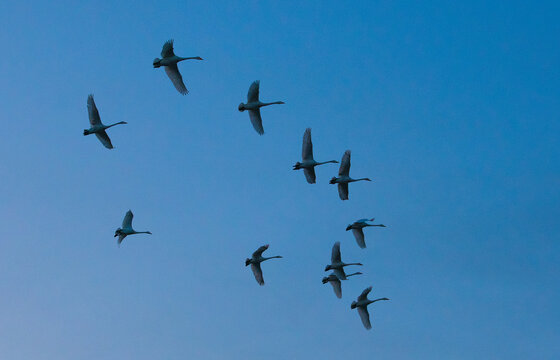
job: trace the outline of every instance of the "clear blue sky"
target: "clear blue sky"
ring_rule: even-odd
[[[467,2],[323,1],[242,2],[220,1],[34,1],[3,1],[0,5],[2,55],[0,59],[0,113],[3,135],[0,144],[0,358],[13,360],[212,359],[556,359],[560,351],[560,249],[558,225],[560,206],[559,96],[560,92],[559,3],[554,1]],[[352,149],[352,175],[372,177],[373,182],[350,185],[350,201],[340,201],[335,187],[327,183],[338,167],[328,164],[317,168],[318,184],[310,185],[290,166],[300,159],[302,133],[311,126],[317,160],[340,159],[345,149]],[[343,259],[364,262],[363,275],[344,283],[342,301],[321,281],[334,241],[342,242]],[[204,61],[179,64],[190,94],[179,96],[162,69],[152,69],[152,62],[168,38],[174,38],[177,55],[204,57]],[[236,111],[252,81],[260,78],[262,100],[286,100],[286,105],[263,109],[265,136],[259,137],[251,127],[247,114]],[[92,136],[81,136],[87,126],[86,95],[94,93],[103,122],[128,121],[109,132],[116,149],[108,151]],[[366,332],[349,303],[368,285],[374,285],[373,296],[393,299],[370,307],[373,329]],[[266,286],[259,287],[243,261],[254,249],[270,242],[269,254],[286,257],[263,264]],[[366,251],[359,249],[345,225],[361,217],[375,217],[389,228],[368,230]],[[129,208],[135,212],[134,225],[155,235],[128,237],[119,249],[112,235]]]

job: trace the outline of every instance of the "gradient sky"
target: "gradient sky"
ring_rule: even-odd
[[[327,1],[238,2],[224,1],[4,1],[0,3],[0,40],[4,53],[0,60],[0,100],[3,137],[0,143],[0,358],[13,360],[212,359],[556,359],[560,351],[560,238],[558,228],[560,212],[560,101],[560,4],[556,1],[463,2]],[[307,185],[303,173],[290,170],[300,158],[304,128],[312,127],[316,160],[340,159],[345,149],[352,149],[352,175],[375,180],[350,185],[350,201],[341,202],[329,179],[338,172],[336,164],[317,167],[317,185]],[[321,281],[333,242],[341,240],[343,260],[364,262],[363,275],[344,282],[342,301]],[[203,56],[204,62],[183,62],[179,66],[191,94],[179,96],[162,69],[152,69],[152,61],[168,38],[174,38],[178,56]],[[262,111],[266,134],[261,137],[251,127],[247,113],[236,111],[251,82],[260,78],[262,101],[286,100],[286,105],[267,108]],[[108,131],[116,148],[107,151],[94,136],[81,136],[88,125],[86,99],[93,92],[104,123],[129,122]],[[392,299],[370,306],[373,329],[366,332],[350,303],[368,285],[373,285],[372,296]],[[263,264],[266,285],[260,288],[243,262],[257,247],[270,242],[268,254],[286,257]],[[367,229],[367,250],[360,250],[345,225],[362,217],[374,217],[389,227]],[[134,226],[139,230],[152,230],[153,236],[128,237],[119,249],[113,235],[128,208],[135,212]]]

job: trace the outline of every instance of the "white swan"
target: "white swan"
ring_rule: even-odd
[[[341,280],[346,280],[347,276],[344,271],[344,266],[355,265],[364,265],[360,263],[346,263],[342,262],[341,257],[340,246],[340,242],[335,242],[332,249],[331,260],[331,264],[327,265],[324,271],[333,270],[333,273]]]
[[[251,265],[252,271],[257,282],[262,286],[264,285],[264,280],[260,264],[264,261],[275,258],[282,258],[282,256],[262,257],[263,252],[268,249],[269,245],[267,244],[260,247],[253,253],[251,259],[247,258],[245,262],[245,266]]]
[[[260,81],[256,79],[251,85],[248,92],[246,104],[242,103],[238,106],[238,110],[242,112],[248,109],[251,122],[254,128],[258,134],[263,135],[264,133],[264,129],[262,124],[262,120],[260,112],[260,108],[264,106],[268,106],[274,104],[286,104],[282,101],[279,101],[267,103],[264,103],[259,100],[259,93]]]
[[[374,221],[374,217],[370,219],[362,219],[358,220],[351,224],[347,226],[346,231],[352,230],[354,236],[359,247],[362,248],[366,248],[365,240],[363,230],[364,227],[387,227],[382,224],[369,224],[368,221]]]
[[[174,54],[173,43],[174,39],[169,39],[163,46],[161,53],[162,59],[156,58],[153,62],[153,67],[158,68],[164,66],[167,74],[169,78],[172,82],[178,92],[184,95],[188,94],[188,91],[183,81],[183,79],[178,69],[177,63],[181,61],[188,60],[204,60],[200,57],[179,57]]]
[[[318,162],[314,160],[313,155],[313,148],[311,136],[311,129],[307,128],[304,133],[303,137],[302,152],[302,162],[298,162],[293,166],[293,170],[303,169],[306,179],[308,183],[313,184],[316,182],[316,177],[314,167],[320,165],[328,163],[338,163],[338,161],[334,160],[327,161],[323,162]]]
[[[117,229],[115,232],[114,238],[118,236],[118,242],[119,246],[126,236],[130,235],[139,234],[143,234],[143,233],[152,235],[152,233],[148,231],[139,231],[141,232],[136,231],[132,228],[132,224],[133,214],[131,210],[128,210],[124,218],[122,223],[122,227]]]
[[[375,302],[385,300],[390,300],[387,298],[380,298],[373,300],[369,300],[367,297],[372,288],[371,286],[367,288],[358,296],[357,301],[353,301],[351,305],[351,309],[357,308],[360,317],[363,324],[366,329],[371,329],[371,325],[369,315],[367,308],[368,305]]]
[[[332,285],[335,295],[339,298],[343,297],[342,296],[341,280],[339,279],[337,275],[333,272],[327,277],[323,277],[322,282],[324,284],[329,283]],[[351,274],[346,275],[346,277],[363,274],[360,272],[356,272]]]
[[[113,149],[112,143],[105,130],[116,125],[122,124],[126,124],[128,123],[123,121],[109,125],[105,125],[101,122],[98,110],[94,101],[93,94],[88,95],[87,104],[89,121],[91,126],[89,129],[84,129],[83,134],[84,136],[94,134],[105,147],[109,149]]]
[[[341,164],[339,170],[339,177],[334,177],[330,180],[330,184],[338,184],[338,188],[339,196],[341,200],[348,200],[348,184],[352,182],[361,181],[363,180],[368,181],[372,180],[368,178],[353,179],[349,176],[350,164],[351,150],[346,150],[342,158]]]

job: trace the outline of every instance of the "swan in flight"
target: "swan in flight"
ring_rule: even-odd
[[[334,177],[330,180],[330,184],[338,184],[338,188],[339,196],[341,200],[348,200],[348,184],[352,182],[361,181],[363,180],[368,181],[372,180],[368,178],[353,179],[349,176],[350,164],[351,150],[346,150],[342,158],[341,164],[339,170],[339,177]]]
[[[331,264],[327,265],[324,271],[333,270],[333,273],[341,280],[346,280],[347,276],[344,271],[344,267],[350,265],[364,265],[360,263],[346,263],[342,262],[341,257],[340,246],[340,242],[335,242],[332,249],[331,260]]]
[[[91,127],[88,129],[84,129],[83,134],[84,136],[94,134],[105,147],[109,149],[113,149],[112,143],[105,130],[116,125],[123,124],[127,124],[127,122],[122,121],[114,124],[108,125],[104,125],[101,121],[98,110],[94,101],[93,95],[89,94],[87,101],[88,115]]]
[[[251,259],[247,258],[245,262],[245,266],[251,265],[252,270],[255,278],[259,285],[264,286],[264,281],[260,263],[261,264],[264,261],[275,258],[282,258],[282,256],[263,257],[262,254],[264,251],[268,249],[269,245],[267,244],[260,247],[253,253]]]
[[[139,234],[149,234],[151,235],[152,233],[148,231],[141,231],[139,232],[134,230],[132,227],[133,214],[131,210],[128,210],[123,220],[122,224],[122,228],[118,228],[115,232],[114,238],[118,236],[118,242],[119,246],[126,236],[130,235]]]
[[[256,79],[251,85],[248,92],[246,104],[242,103],[239,104],[238,109],[241,112],[248,110],[251,122],[254,128],[258,134],[263,135],[264,133],[264,129],[262,124],[262,120],[260,112],[260,108],[264,106],[268,106],[274,104],[286,104],[282,101],[279,101],[267,103],[264,103],[259,100],[259,93],[260,81]]]
[[[346,231],[352,230],[354,236],[359,247],[363,249],[367,247],[366,246],[363,230],[364,227],[387,227],[382,224],[370,224],[367,222],[373,222],[374,218],[370,219],[362,219],[358,220],[351,224],[347,226]]]
[[[163,66],[165,67],[165,71],[175,87],[179,93],[185,95],[189,93],[183,81],[183,79],[178,69],[177,63],[184,60],[204,60],[200,57],[179,57],[174,54],[173,43],[174,39],[169,39],[163,46],[161,53],[162,59],[156,58],[153,62],[153,67],[156,68]]]
[[[371,286],[367,288],[358,296],[357,301],[353,301],[351,305],[351,309],[357,308],[360,317],[363,324],[366,329],[371,329],[371,325],[368,311],[367,306],[372,303],[383,300],[390,300],[387,298],[380,298],[373,300],[369,300],[367,297],[373,288]]]
[[[311,136],[311,129],[307,128],[304,133],[303,137],[302,152],[302,162],[298,162],[293,166],[293,170],[303,169],[306,179],[309,184],[314,184],[316,181],[316,177],[314,167],[318,165],[329,163],[338,163],[338,161],[334,160],[327,161],[323,162],[318,162],[314,160],[313,155],[313,146]]]
[[[341,280],[339,279],[337,275],[333,272],[327,277],[323,277],[322,282],[324,284],[329,283],[332,285],[334,292],[338,299],[342,297],[342,295]],[[359,272],[356,272],[345,276],[348,277],[356,275],[360,275],[363,273]]]

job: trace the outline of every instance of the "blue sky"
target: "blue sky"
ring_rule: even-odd
[[[0,112],[3,128],[0,199],[0,357],[13,360],[72,359],[332,359],[370,357],[389,359],[555,359],[560,351],[560,268],[558,220],[560,209],[559,95],[560,91],[559,3],[555,2],[408,2],[378,1],[332,2],[125,1],[119,2],[23,1],[0,3],[1,43],[5,51],[0,60]],[[302,173],[290,170],[300,156],[304,128],[311,126],[317,160],[340,159],[345,149],[352,149],[352,174],[375,181],[350,185],[350,201],[342,202],[328,180],[338,172],[334,164],[317,167],[317,185],[307,185]],[[321,281],[333,242],[341,240],[343,260],[364,262],[363,274],[344,283],[342,301]],[[179,96],[162,69],[152,69],[152,62],[168,38],[174,38],[177,55],[204,57],[204,62],[184,62],[179,66],[191,94]],[[265,136],[259,137],[251,127],[247,114],[236,111],[252,81],[260,78],[262,101],[284,100],[287,104],[263,109]],[[115,149],[108,151],[92,136],[81,136],[88,125],[86,99],[93,92],[104,123],[129,122],[109,130]],[[365,331],[349,303],[368,285],[373,285],[373,297],[391,297],[391,301],[371,305],[373,330]],[[270,243],[268,253],[285,257],[263,264],[266,285],[259,288],[243,260],[260,245]],[[345,225],[362,217],[374,217],[389,227],[366,231],[367,250],[360,250]],[[119,249],[112,235],[129,208],[135,212],[134,227],[154,234],[127,238]]]

